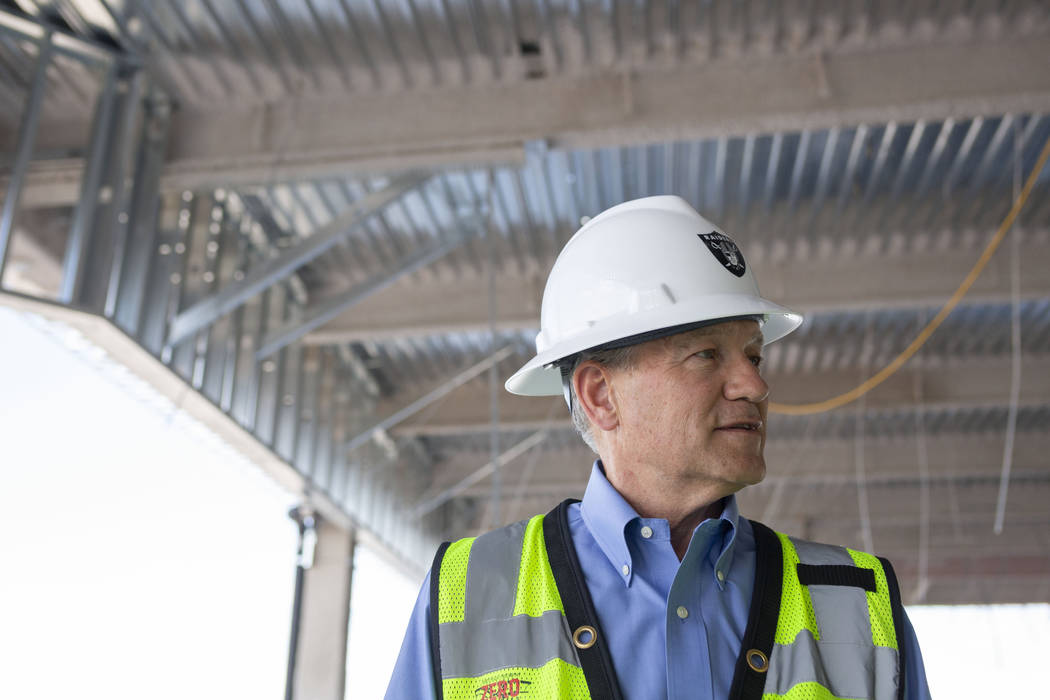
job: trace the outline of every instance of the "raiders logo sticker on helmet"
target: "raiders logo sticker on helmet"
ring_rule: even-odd
[[[744,258],[739,248],[729,237],[716,231],[706,234],[696,234],[703,241],[714,256],[728,271],[738,277],[743,277],[746,267]]]

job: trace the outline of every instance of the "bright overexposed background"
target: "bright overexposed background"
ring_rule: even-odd
[[[0,307],[0,698],[37,699],[283,698],[294,576],[296,531],[286,512],[296,501],[247,460],[75,332],[59,324]],[[1031,662],[1050,645],[1050,604],[1017,606],[913,607],[908,611],[921,643],[933,698],[1031,697]],[[347,677],[347,698],[382,698],[420,582],[403,576],[372,550],[359,546],[355,557]]]

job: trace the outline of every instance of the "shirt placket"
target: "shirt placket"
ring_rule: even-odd
[[[689,547],[671,586],[666,609],[666,648],[668,697],[711,698],[713,691],[712,669],[710,664],[696,661],[710,658],[708,635],[701,605],[703,587],[711,584],[707,579],[713,576],[708,555],[719,531],[719,521],[706,521],[695,531]]]

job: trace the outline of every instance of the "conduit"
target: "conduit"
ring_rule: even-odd
[[[1020,193],[995,234],[973,267],[948,301],[937,314],[920,332],[909,346],[880,371],[853,389],[823,401],[803,404],[785,404],[770,402],[769,407],[770,412],[788,415],[809,415],[829,411],[853,402],[873,389],[898,371],[927,341],[968,292],[996,251],[1029,197],[1031,191],[1050,154],[1050,138],[1048,138]]]
[[[1021,350],[1020,289],[1020,231],[1015,227],[1011,240],[1011,384],[1000,483],[993,532],[997,535],[1002,533],[1004,524],[1007,494],[1009,485],[1015,437],[1021,380],[1021,367],[1022,363]],[[1015,193],[1020,179],[1020,132],[1015,124],[1015,162],[1014,185]]]

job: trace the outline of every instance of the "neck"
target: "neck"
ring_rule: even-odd
[[[613,467],[603,462],[607,479],[641,517],[665,519],[669,524],[672,547],[680,560],[684,557],[696,527],[706,519],[719,517],[724,509],[723,499],[728,495],[724,489],[712,484],[682,483],[670,479],[667,483],[654,483],[653,474],[648,474],[642,479],[637,471]]]

